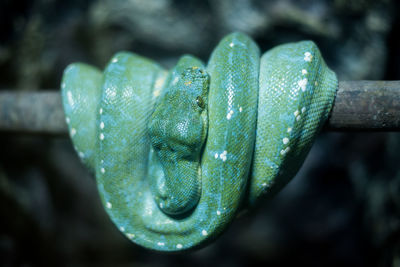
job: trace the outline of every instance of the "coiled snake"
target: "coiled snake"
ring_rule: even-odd
[[[286,44],[271,49],[260,58],[259,48],[249,37],[241,33],[232,33],[224,38],[213,51],[207,66],[193,56],[183,56],[172,70],[167,71],[154,62],[135,54],[124,52],[116,54],[102,72],[91,66],[79,63],[72,64],[66,68],[61,85],[64,109],[71,139],[80,158],[95,173],[99,192],[104,206],[111,219],[124,235],[135,243],[154,250],[169,251],[183,250],[201,246],[214,239],[228,226],[240,209],[253,206],[260,197],[274,194],[295,175],[312,145],[314,139],[330,112],[338,84],[336,76],[326,65],[316,45],[310,41]]]

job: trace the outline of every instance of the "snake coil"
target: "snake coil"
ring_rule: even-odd
[[[259,48],[249,37],[241,33],[232,33],[224,38],[213,51],[207,66],[193,56],[183,56],[172,70],[167,71],[152,61],[132,53],[124,52],[116,54],[102,72],[91,66],[79,63],[70,64],[65,70],[61,86],[64,109],[71,139],[78,154],[85,165],[95,172],[98,189],[105,209],[114,223],[126,237],[138,244],[151,249],[165,251],[183,250],[201,246],[214,239],[227,227],[241,208],[253,206],[260,197],[274,194],[293,177],[302,164],[318,132],[330,112],[338,84],[336,76],[326,65],[316,45],[310,41],[286,44],[271,49],[260,58]]]

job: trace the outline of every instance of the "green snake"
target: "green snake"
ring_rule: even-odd
[[[296,173],[302,164],[318,132],[329,115],[338,85],[336,74],[327,67],[316,45],[311,40],[277,46],[260,56],[259,48],[251,38],[242,33],[232,33],[221,40],[213,52],[206,67],[200,59],[187,55],[182,57],[173,69],[167,71],[155,62],[132,53],[124,52],[117,53],[110,61],[103,72],[91,66],[80,63],[71,64],[65,70],[61,86],[63,104],[70,135],[76,151],[85,165],[95,173],[99,193],[105,209],[113,222],[124,235],[135,243],[150,249],[164,251],[179,251],[203,246],[213,240],[225,230],[240,210],[253,207],[260,198],[271,196],[286,184]]]

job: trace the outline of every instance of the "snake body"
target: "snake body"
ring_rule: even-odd
[[[133,53],[121,52],[113,57],[103,72],[91,66],[80,63],[71,64],[65,70],[61,86],[64,110],[71,137],[76,151],[85,165],[95,172],[99,194],[105,209],[114,223],[127,238],[140,245],[154,250],[173,251],[189,249],[202,246],[213,240],[228,226],[240,209],[254,206],[259,198],[274,194],[295,175],[312,145],[314,139],[330,112],[338,84],[336,76],[326,65],[316,45],[310,41],[286,44],[271,49],[260,58],[259,48],[249,37],[241,33],[232,33],[224,38],[214,50],[207,65],[192,56],[183,56],[172,70],[166,71],[156,63]]]

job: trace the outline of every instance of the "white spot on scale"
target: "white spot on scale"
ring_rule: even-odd
[[[102,165],[104,162],[104,160],[101,160]]]
[[[216,152],[214,156],[216,160],[218,157],[218,153],[217,154]]]
[[[298,116],[299,115],[299,111],[297,109],[294,113],[294,116]]]
[[[114,63],[118,62],[118,58],[113,58],[112,61],[112,63]]]
[[[105,173],[105,169],[103,168],[102,167],[100,171],[102,171],[100,172],[104,174]]]
[[[70,122],[70,118],[68,117],[66,117],[66,123],[69,124]]]
[[[156,89],[153,93],[153,96],[156,97],[158,97],[160,94],[161,90],[159,88],[157,91]]]
[[[124,232],[125,230],[126,229],[122,226],[118,229],[120,229],[120,231]]]
[[[100,133],[100,137],[99,135],[100,140],[104,140],[104,134],[102,133]]]
[[[218,209],[216,212],[218,216],[221,214],[221,213]]]
[[[288,134],[289,133],[293,130],[292,129],[290,126],[287,130]]]
[[[267,186],[267,183],[263,183],[262,186],[265,187]]]
[[[112,208],[112,204],[109,202],[107,202],[106,205],[107,208],[110,209]]]
[[[99,110],[99,114],[102,114],[103,113],[103,109],[101,107]]]
[[[157,245],[160,246],[164,246],[166,244],[163,242],[158,242]]]
[[[177,243],[176,248],[181,249],[183,247],[182,244],[178,244]]]
[[[311,62],[313,57],[311,53],[309,52],[305,52],[304,55],[304,60],[307,62]]]
[[[65,88],[66,84],[63,82],[61,86],[63,89]]]
[[[234,112],[233,110],[230,110],[226,117],[227,117],[228,120],[230,120]]]
[[[282,139],[283,144],[287,144],[289,141],[290,140],[286,137]]]
[[[205,236],[208,234],[207,231],[203,229],[202,231],[202,235]]]
[[[285,149],[280,151],[280,154],[283,155],[284,155],[290,151],[290,147],[288,147]]]
[[[228,45],[231,47],[235,46],[234,45],[234,43],[232,42]]]
[[[302,74],[305,75],[308,73],[306,69],[302,69]]]
[[[299,81],[298,82],[299,87],[301,88],[303,92],[307,89],[306,88],[308,82],[307,78],[305,78]]]
[[[101,122],[100,125],[100,129],[104,129],[104,122]]]
[[[239,112],[242,112],[243,110],[241,106],[239,109]]]
[[[158,91],[158,95],[159,94],[166,79],[166,76],[162,75],[164,76],[158,78],[155,83],[154,86],[155,90],[156,89],[153,94],[154,96],[158,96],[156,94],[156,91]]]
[[[109,88],[105,90],[109,93],[107,93],[110,98],[115,98],[117,94],[117,92],[115,88]]]
[[[227,158],[226,155],[227,155],[227,151],[225,151],[227,150],[223,151],[223,153],[221,153],[219,157],[221,158],[219,159],[221,159],[225,162]]]
[[[76,133],[76,129],[75,128],[71,128],[70,133],[71,137],[74,137]]]
[[[131,239],[135,237],[135,234],[127,233],[127,235],[126,233],[127,237]]]
[[[72,105],[73,107],[74,103],[73,97],[71,91],[67,91],[67,97],[68,103],[71,107]]]
[[[83,158],[84,157],[84,153],[82,152],[77,153],[79,154],[79,157]]]
[[[299,114],[296,118],[297,122],[298,121],[302,118],[301,117]]]
[[[285,148],[287,149],[282,149],[281,152],[282,157],[284,155],[290,151],[290,147]]]
[[[146,215],[152,215],[152,209],[150,207],[146,207],[145,210]],[[139,196],[141,196],[141,192],[139,192]]]
[[[179,81],[179,77],[175,77],[172,83],[175,84]]]
[[[303,107],[301,110],[302,114],[303,113],[306,111],[306,107]]]

